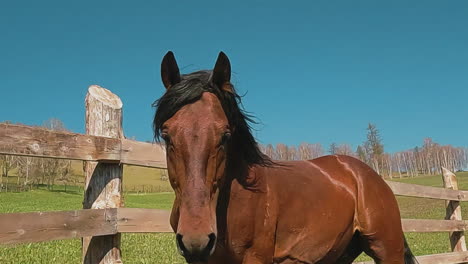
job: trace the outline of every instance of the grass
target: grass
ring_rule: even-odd
[[[163,170],[151,168],[147,168],[135,166],[129,166],[125,165],[124,168],[124,181],[123,179],[124,189],[128,192],[172,192],[172,189],[170,185],[169,181],[165,180],[166,181],[161,180],[161,174],[164,173]]]
[[[69,192],[49,191],[42,189],[19,193],[0,193],[0,213],[81,209],[83,196],[82,190],[69,188]],[[0,263],[80,263],[81,259],[80,240],[70,240],[56,241],[0,247]],[[122,255],[125,263],[176,263],[184,263],[182,258],[177,255],[173,234],[122,234]],[[406,197],[397,197],[403,218],[438,219],[443,219],[445,215],[445,202],[440,200]],[[447,233],[406,233],[407,239],[415,255],[422,255],[449,252],[449,241]],[[125,193],[125,207],[167,209],[171,208],[174,196],[171,192],[145,194]],[[442,186],[441,176],[430,176],[399,180],[395,179],[397,181],[438,187]],[[457,173],[460,189],[468,189],[468,173]],[[468,203],[462,203],[463,218],[468,219]],[[141,181],[149,172],[139,176],[135,176],[135,182]],[[138,175],[139,170],[130,170],[131,175]],[[368,260],[367,256],[362,256],[357,260]],[[157,184],[158,175],[153,183]]]
[[[13,246],[0,246],[0,263],[10,264],[17,263],[81,263],[81,243],[79,239],[71,240],[54,241],[28,244],[24,244]],[[83,197],[82,192],[74,191],[67,192],[51,191],[40,189],[28,192],[14,193],[0,193],[0,213],[43,211],[70,210],[81,209]],[[125,263],[147,263],[166,264],[171,263],[180,264],[184,263],[183,260],[176,251],[175,242],[173,234],[122,234],[122,255]],[[164,209],[170,209],[174,198],[173,193],[168,192],[164,193],[142,194],[127,194],[125,198],[126,207],[130,207]]]
[[[172,190],[169,181],[161,179],[161,175],[165,173],[164,170],[153,168],[149,168],[136,166],[124,165],[123,178],[123,186],[124,192],[148,193],[163,192],[171,192]],[[72,161],[72,170],[69,182],[75,183],[70,185],[84,186],[83,162],[79,161]],[[8,179],[9,186],[9,190],[17,191],[17,170],[14,169],[10,171]],[[64,190],[64,183],[57,181],[54,187],[55,190]],[[3,177],[4,183],[7,179]]]

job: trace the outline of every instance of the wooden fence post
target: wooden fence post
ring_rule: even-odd
[[[100,162],[84,162],[85,185],[85,189],[83,205],[83,209],[94,209],[117,208],[123,206],[122,189],[122,174],[123,168],[121,164]],[[115,138],[123,138],[122,122],[122,103],[119,97],[108,90],[96,85],[90,86],[85,100],[86,110],[86,134],[91,135]],[[110,235],[83,238],[83,263],[88,264],[107,264],[122,263],[120,247],[120,234]],[[113,219],[110,215],[108,219]]]
[[[451,248],[453,252],[467,251],[467,248],[465,240],[464,231],[457,231],[455,232],[450,232],[449,236],[451,245]],[[460,201],[453,201],[447,200],[446,205],[446,215],[445,220],[462,220]],[[456,175],[447,169],[442,166],[443,174],[443,179],[444,187],[449,189],[458,190],[458,184],[457,180]]]

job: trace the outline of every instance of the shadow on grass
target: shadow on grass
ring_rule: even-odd
[[[63,193],[70,194],[83,195],[83,191],[73,190],[47,190],[54,193]]]

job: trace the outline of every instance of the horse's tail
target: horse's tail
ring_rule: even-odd
[[[405,264],[417,264],[420,262],[418,262],[413,254],[410,249],[407,242],[406,238],[404,238],[404,250],[405,250],[404,254]]]

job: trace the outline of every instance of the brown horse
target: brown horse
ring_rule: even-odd
[[[264,264],[277,263],[285,264],[338,263],[350,263],[364,251],[378,263],[390,264],[416,263],[403,235],[398,206],[391,190],[379,175],[365,164],[351,157],[336,155],[323,157],[308,161],[282,162],[273,162],[260,151],[248,125],[253,120],[239,106],[241,102],[230,81],[231,72],[230,63],[226,55],[221,52],[212,71],[202,71],[181,75],[172,51],[168,52],[163,59],[161,67],[162,81],[167,90],[163,96],[153,104],[157,107],[153,125],[156,139],[163,138],[166,144],[169,180],[176,194],[170,221],[176,234],[176,244],[188,263]]]

